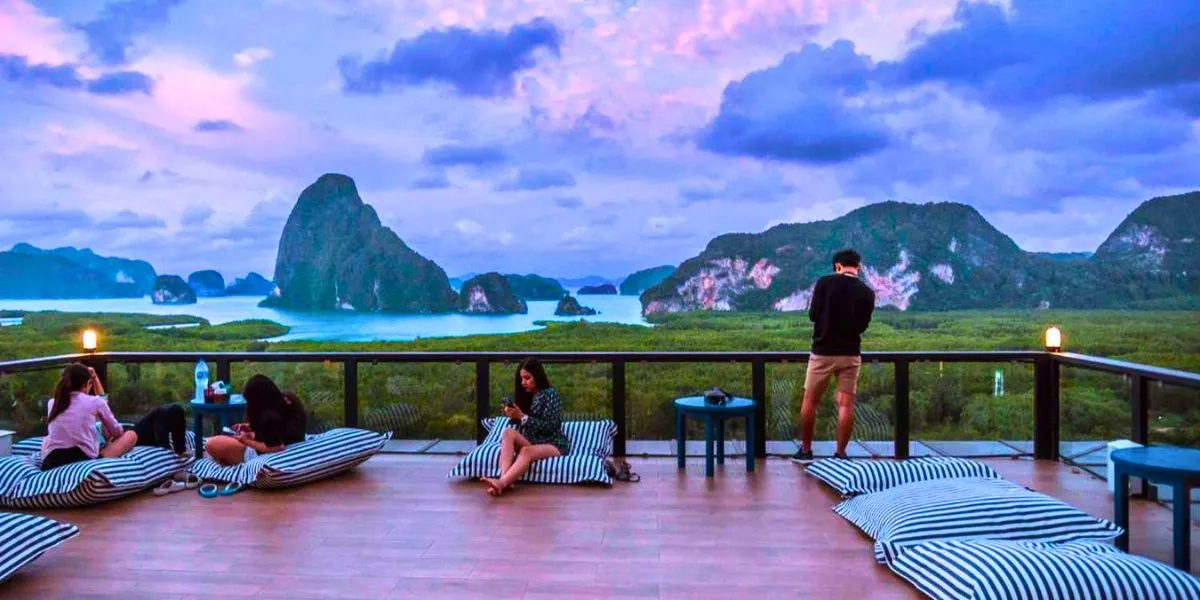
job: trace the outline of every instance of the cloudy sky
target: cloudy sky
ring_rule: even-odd
[[[351,175],[365,199],[407,243],[454,274],[487,270],[619,276],[637,268],[686,260],[720,232],[761,230],[777,222],[828,219],[877,200],[969,202],[1027,250],[1092,251],[1128,212],[1145,198],[1200,188],[1200,5],[1194,0],[1013,0],[1006,2],[923,0],[0,0],[0,244],[72,245],[148,260],[167,273],[214,267],[229,276],[255,270],[271,275],[281,226],[299,192],[325,171]]]

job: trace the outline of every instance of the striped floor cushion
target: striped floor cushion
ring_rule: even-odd
[[[111,459],[98,459],[71,464],[42,472],[40,450],[29,455],[0,458],[0,505],[12,508],[58,508],[79,507],[102,503],[133,494],[156,485],[176,472],[186,468],[193,462],[194,438],[189,431],[187,441],[188,455],[181,458],[169,450],[155,447],[136,447],[122,457]]]
[[[361,464],[379,452],[391,438],[391,432],[380,433],[354,428],[338,428],[318,435],[310,436],[306,441],[289,446],[281,452],[260,455],[247,463],[225,467],[206,457],[196,462],[190,471],[203,479],[231,483],[238,483],[263,489],[281,488],[299,485],[327,478],[349,470]]]
[[[34,515],[11,513],[0,513],[0,582],[5,581],[18,570],[40,557],[45,552],[80,534],[77,526]]]
[[[990,467],[980,462],[965,459],[948,457],[929,457],[897,461],[885,460],[857,460],[823,459],[810,464],[805,472],[829,485],[844,496],[882,491],[900,485],[927,480],[970,477],[999,479],[1000,475]]]
[[[981,540],[931,542],[912,546],[889,566],[896,573],[934,600],[1010,600],[1026,599],[1053,600],[1084,599],[1133,600],[1200,600],[1200,581],[1189,574],[1152,560],[1124,553],[1109,544],[1094,542],[1075,542],[1060,544]]]
[[[611,456],[613,449],[613,439],[616,434],[616,423],[609,419],[601,420],[575,421],[563,421],[562,426],[563,433],[568,437],[569,446],[568,451],[570,455],[591,455],[603,459]],[[483,444],[499,444],[504,429],[513,429],[517,426],[508,422],[507,417],[485,418],[481,422],[488,433]],[[504,426],[499,428],[495,426],[499,422],[503,422]]]
[[[1041,542],[1062,542],[1082,540],[1111,540],[1123,531],[1111,522],[1091,516],[1054,498],[1028,490],[1003,479],[977,478],[959,478],[910,483],[879,492],[856,496],[837,505],[834,510],[875,540],[875,556],[879,562],[887,564],[908,547],[924,542],[942,540],[1002,539]]]
[[[611,486],[612,480],[605,468],[605,459],[612,454],[612,440],[616,432],[616,424],[610,420],[595,421],[569,421],[563,423],[563,430],[569,441],[569,455],[535,461],[521,480],[534,483],[563,484],[598,483]],[[507,419],[483,419],[483,425],[489,431],[484,441],[460,461],[448,475],[448,479],[499,477],[500,438],[504,429],[514,427],[506,423],[502,428],[494,425]]]

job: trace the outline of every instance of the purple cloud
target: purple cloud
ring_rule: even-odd
[[[508,159],[504,151],[496,146],[445,145],[424,150],[422,161],[427,165],[438,167],[466,166],[485,167],[492,167],[506,163]]]
[[[429,30],[412,39],[397,41],[390,54],[381,53],[375,58],[364,63],[359,56],[344,56],[337,60],[345,91],[349,93],[376,95],[383,93],[387,87],[403,88],[437,82],[449,84],[459,95],[473,97],[499,97],[512,95],[517,73],[531,69],[538,64],[537,51],[544,50],[557,57],[561,52],[562,34],[555,25],[545,18],[537,18],[528,22],[514,25],[505,32],[492,29],[474,31],[460,27]]]
[[[136,93],[141,93],[148,96],[152,95],[154,88],[154,80],[145,74],[134,71],[120,71],[101,76],[87,83],[87,90],[92,94],[109,96]]]
[[[95,228],[103,230],[134,229],[159,229],[167,227],[165,221],[159,217],[151,215],[145,215],[134,212],[130,210],[122,210],[96,223]]]
[[[198,227],[204,225],[215,214],[214,210],[210,207],[202,205],[188,207],[184,212],[180,220],[180,224],[185,227]]]
[[[890,144],[890,133],[873,109],[848,104],[845,100],[861,97],[867,90],[874,69],[869,57],[857,53],[853,42],[839,40],[826,49],[811,43],[798,52],[790,53],[776,66],[751,73],[739,81],[729,83],[725,88],[718,114],[699,134],[699,148],[719,154],[819,165],[846,162],[881,150]]]
[[[1200,29],[1200,13],[1194,0],[1158,0],[1151,5],[1117,0],[1064,0],[1046,3],[1040,0],[1014,0],[1008,9],[992,3],[959,1],[953,25],[924,37],[899,61],[881,65],[881,74],[893,82],[905,85],[938,80],[973,92],[992,106],[1015,106],[1033,104],[1064,96],[1093,100],[1138,96],[1147,91],[1200,81],[1200,37],[1193,33]]]
[[[532,168],[522,168],[513,181],[501,183],[495,187],[496,191],[533,191],[560,188],[573,187],[577,184],[574,177],[569,171],[554,169]]]
[[[102,63],[108,65],[122,65],[130,60],[130,51],[135,36],[168,22],[170,9],[182,4],[183,0],[127,0],[106,4],[94,20],[76,26],[85,34],[91,53]]]
[[[193,131],[201,133],[215,133],[226,132],[239,133],[244,131],[244,128],[231,121],[222,119],[220,120],[200,120],[192,127]]]
[[[33,86],[44,85],[61,89],[80,89],[85,83],[74,65],[66,64],[59,65],[31,64],[26,57],[9,54],[0,54],[0,78],[8,82]]]
[[[410,183],[409,189],[416,190],[421,190],[444,189],[452,187],[445,172],[438,172],[419,177]]]
[[[70,90],[84,89],[88,92],[96,95],[111,96],[135,93],[152,94],[154,86],[154,80],[142,73],[134,71],[121,71],[106,74],[92,80],[87,80],[80,75],[76,65],[68,63],[53,65],[38,63],[30,63],[27,57],[9,54],[0,54],[0,80],[30,86],[46,86],[59,89]]]

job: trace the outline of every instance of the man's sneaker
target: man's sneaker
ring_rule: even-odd
[[[792,462],[799,464],[808,464],[814,461],[813,451],[809,450],[798,450],[791,458]]]
[[[838,454],[840,453],[835,453],[832,457],[836,459],[849,460],[849,457],[844,453]]]

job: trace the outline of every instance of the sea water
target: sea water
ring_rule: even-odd
[[[641,315],[640,301],[637,296],[585,295],[576,297],[582,305],[595,308],[600,314],[586,317],[558,317],[554,315],[556,301],[529,301],[527,314],[490,316],[457,314],[416,315],[361,313],[345,311],[316,313],[288,311],[259,307],[258,297],[229,297],[199,298],[195,305],[154,305],[149,298],[85,300],[0,300],[0,310],[123,313],[136,313],[160,315],[190,315],[205,319],[214,325],[249,319],[270,320],[290,328],[289,333],[270,341],[303,340],[360,342],[371,341],[404,341],[422,338],[514,333],[539,329],[537,321],[580,321],[648,325]]]

